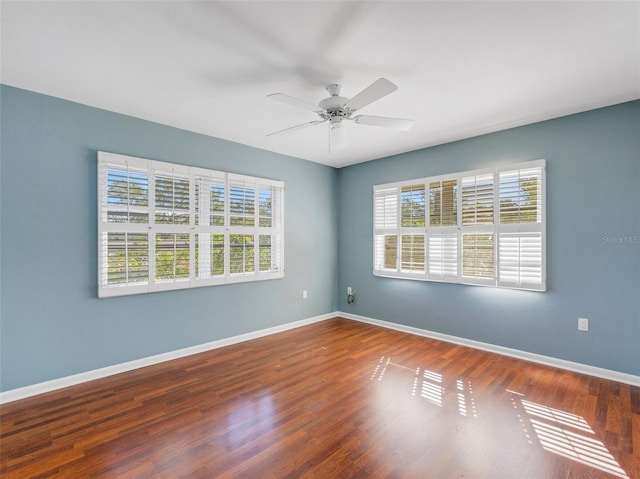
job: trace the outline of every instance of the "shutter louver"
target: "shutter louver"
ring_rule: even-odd
[[[107,238],[106,242],[107,246],[106,256],[107,278],[107,285],[127,285],[135,283],[147,283],[149,279],[148,234],[144,233],[135,233],[113,232],[111,233],[106,233]]]
[[[397,188],[391,188],[382,190],[376,191],[374,197],[374,210],[375,222],[374,226],[377,230],[394,229],[398,227],[398,192]]]
[[[541,233],[501,233],[499,236],[499,285],[503,286],[522,287],[538,287],[542,285],[542,240]]]
[[[375,258],[374,260],[375,270],[380,272],[385,271],[389,271],[396,272],[398,269],[398,247],[397,243],[398,237],[397,235],[377,235],[375,238]]]
[[[225,226],[225,188],[224,179],[216,179],[214,183],[210,184],[209,192],[210,196],[210,225],[215,226]]]
[[[240,226],[253,227],[257,224],[255,222],[256,202],[256,185],[254,181],[240,177],[235,177],[229,181],[229,198],[230,226]]]
[[[493,174],[486,174],[462,178],[462,225],[491,225],[494,221],[494,199]]]
[[[407,234],[401,236],[401,271],[411,273],[424,273],[425,269],[425,235],[417,235]]]
[[[113,223],[148,223],[148,176],[142,172],[138,172],[134,169],[131,169],[127,166],[125,170],[119,169],[107,169],[107,182],[106,201],[107,221]]]
[[[169,171],[156,173],[154,178],[155,186],[155,201],[154,205],[155,211],[155,224],[175,224],[188,225],[190,222],[190,180],[188,176],[179,175],[173,170]]]
[[[273,262],[272,235],[259,235],[259,271],[271,271]]]
[[[425,186],[422,184],[417,184],[415,185],[406,186],[401,189],[400,199],[401,201],[401,227],[425,227]]]
[[[156,233],[155,238],[155,277],[156,281],[175,281],[189,279],[190,275],[190,246],[188,233]]]
[[[212,234],[211,237],[210,271],[212,276],[219,276],[224,275],[225,271],[224,261],[225,241],[225,234]]]
[[[491,280],[495,277],[494,272],[494,234],[480,234],[475,233],[471,234],[462,234],[462,276],[471,279],[475,279],[480,285],[483,281]]]
[[[457,180],[446,180],[444,181],[430,182],[429,186],[430,222],[430,227],[447,226],[455,226],[457,223]]]
[[[225,182],[225,175],[221,172],[210,171],[202,174],[199,171],[195,178],[195,190],[196,200],[195,207],[196,225],[225,227],[225,193],[226,189]]]
[[[270,269],[264,271],[270,271],[274,273],[279,273],[283,271],[283,236],[281,233],[271,234],[271,265]]]
[[[500,172],[500,224],[521,224],[540,223],[542,220],[542,202],[541,187],[542,167],[524,169]]]
[[[274,226],[273,221],[273,211],[272,206],[275,188],[267,185],[260,185],[259,192],[259,227],[270,227]]]
[[[398,270],[398,235],[386,235],[382,237],[383,241],[383,269],[392,270]]]
[[[253,235],[243,234],[230,234],[230,274],[233,275],[251,273],[255,272],[255,257],[254,252],[255,238]]]
[[[225,234],[218,234],[200,233],[195,236],[196,272],[196,279],[209,279],[223,276],[225,272],[224,267],[224,256]]]
[[[458,272],[458,237],[456,233],[450,234],[439,234],[435,233],[430,235],[428,246],[428,271],[430,279],[441,280],[448,278],[457,278]]]

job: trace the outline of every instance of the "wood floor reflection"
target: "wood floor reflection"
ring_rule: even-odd
[[[15,402],[2,406],[0,475],[4,478],[181,478],[536,478],[640,478],[640,388],[612,382],[339,318]]]

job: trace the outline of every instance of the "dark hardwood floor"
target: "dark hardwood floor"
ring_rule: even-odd
[[[640,478],[640,388],[604,380],[343,319],[335,319],[3,405],[1,409],[1,477],[6,478],[303,478],[601,478]]]

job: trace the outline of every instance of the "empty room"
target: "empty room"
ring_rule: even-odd
[[[1,1],[0,11],[0,478],[45,478],[413,478],[525,479],[640,478],[640,1],[494,2],[350,1]]]

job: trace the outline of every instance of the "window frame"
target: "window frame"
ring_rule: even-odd
[[[376,185],[373,188],[373,272],[374,276],[506,288],[546,292],[546,160],[540,159],[486,168]],[[522,181],[527,177],[520,174],[524,171],[539,171],[538,182],[534,191],[536,222],[502,222],[501,199],[502,187],[506,188],[501,181],[501,174],[518,171],[517,187],[522,188]],[[471,234],[492,235],[493,277],[463,276],[463,262],[470,257],[463,255],[464,238]],[[492,178],[492,199],[484,203],[492,205],[493,223],[477,222],[477,215],[473,214],[474,222],[468,222],[469,216],[463,217],[465,185],[471,177],[488,177]],[[445,182],[455,180],[455,208],[456,224],[431,226],[431,205],[430,184],[440,182],[440,196]],[[401,226],[402,199],[401,194],[403,188],[420,186],[425,188],[425,227],[409,228]],[[424,270],[407,272],[401,271],[402,237],[406,234],[424,235]],[[379,267],[386,265],[384,237],[396,235],[396,268]],[[387,203],[396,203],[397,212],[394,218],[381,222],[380,214],[383,194]],[[532,262],[526,258],[525,247],[539,256],[539,261]],[[440,218],[444,217],[444,202],[441,195],[438,213]],[[506,246],[501,259],[501,249],[504,245],[511,246],[511,257],[507,258]],[[507,274],[500,266],[515,268],[517,273]],[[436,257],[430,255],[431,249],[442,254],[439,263]],[[451,272],[455,262],[456,275],[446,273]],[[446,262],[442,259],[448,254]],[[517,251],[513,254],[514,244]]]
[[[98,294],[100,298],[180,289],[276,279],[284,278],[284,181],[262,178],[99,151],[98,155],[98,205]],[[145,281],[129,281],[130,266],[128,252],[133,249],[125,239],[124,252],[124,282],[109,284],[109,248],[110,234],[116,235],[121,233],[147,235],[146,247],[148,268]],[[188,223],[157,222],[156,180],[159,176],[188,181],[188,209],[181,207],[179,214],[188,214]],[[178,254],[174,248],[174,278],[161,280],[156,277],[156,235],[188,235],[188,277],[177,278]],[[231,226],[231,184],[244,183],[248,189],[253,188],[253,226]],[[231,273],[230,258],[230,238],[234,235],[253,236],[253,271]],[[127,173],[127,193],[126,204],[109,202],[109,171],[122,171]],[[132,173],[147,177],[146,206],[131,206],[130,187]],[[212,216],[220,217],[220,211],[212,209],[211,191],[224,185],[224,225],[210,224]],[[108,221],[109,212],[126,212],[128,219],[130,210],[147,215],[147,221],[133,223]],[[223,253],[223,274],[215,274],[211,269],[218,269],[220,264],[213,265],[213,244],[218,248],[221,234],[224,238]],[[264,260],[264,251],[261,256],[260,239],[269,235],[270,270],[261,270]],[[261,202],[263,190],[271,192],[270,217],[265,216]],[[265,218],[270,218],[270,226],[259,226]],[[175,203],[172,209],[175,215],[176,208]],[[196,183],[199,189],[196,198]],[[173,193],[176,198],[174,185]]]

